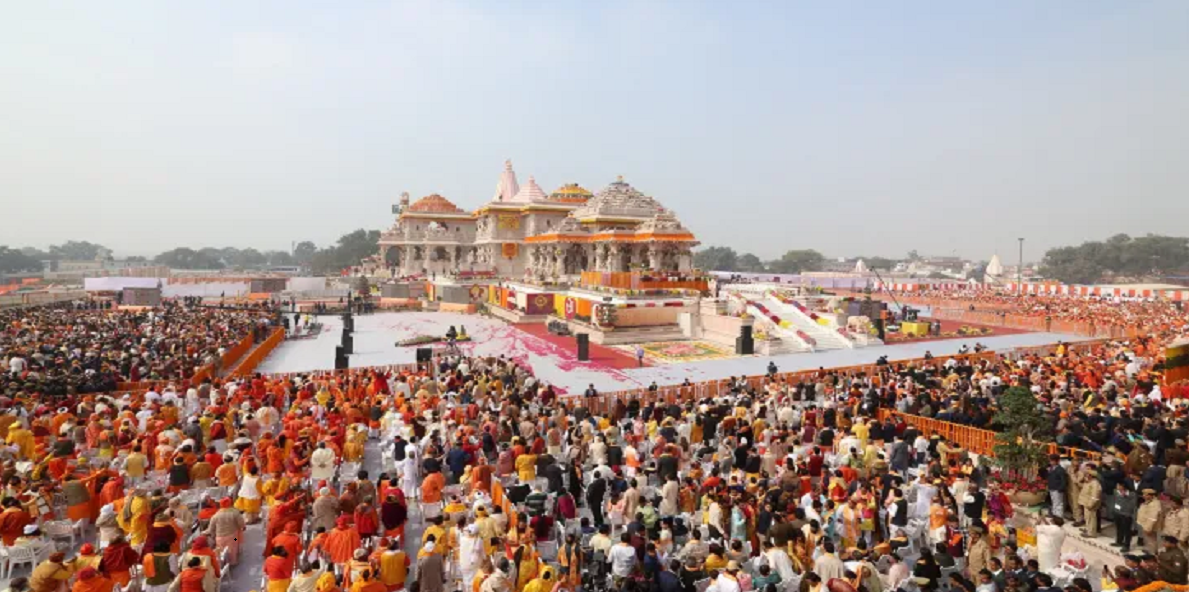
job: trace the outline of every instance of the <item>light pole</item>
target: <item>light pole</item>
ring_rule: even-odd
[[[1023,253],[1024,237],[1018,238],[1019,246],[1019,256],[1017,272],[1017,289],[1021,294],[1023,291],[1022,278],[1023,264]]]

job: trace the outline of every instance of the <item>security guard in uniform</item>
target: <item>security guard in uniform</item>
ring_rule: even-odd
[[[1176,538],[1166,535],[1163,540],[1164,547],[1157,557],[1159,579],[1167,583],[1184,585],[1189,582],[1189,560],[1179,546]]]

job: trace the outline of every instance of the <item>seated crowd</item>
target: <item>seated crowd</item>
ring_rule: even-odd
[[[560,394],[510,359],[449,356],[428,367],[206,380],[187,389],[105,394],[68,391],[51,407],[30,396],[1,400],[0,437],[4,437],[0,533],[10,558],[31,552],[36,567],[10,585],[15,592],[104,592],[134,584],[156,592],[216,592],[241,562],[261,562],[266,592],[549,592],[616,588],[665,592],[870,592],[960,589],[969,592],[1095,592],[1087,574],[1062,567],[1063,520],[1083,521],[1092,535],[1100,516],[1124,524],[1128,498],[1149,489],[1169,496],[1159,527],[1137,516],[1146,551],[1111,581],[1126,591],[1155,580],[1187,584],[1189,516],[1180,528],[1175,499],[1189,491],[1182,468],[1189,457],[1183,400],[1157,388],[1155,344],[1118,342],[1011,358],[966,358],[881,366],[872,374],[823,371],[801,378],[732,379],[719,396],[662,403],[640,397],[603,400]],[[888,409],[993,428],[997,399],[1011,385],[1029,389],[1052,410],[1060,443],[1102,453],[1090,464],[1057,457],[1045,476],[1053,517],[1034,526],[1038,541],[1025,536],[1032,523],[1018,516],[995,472],[968,450],[922,431]],[[183,309],[157,314],[191,323],[188,329],[151,315],[116,324],[139,338],[104,340],[40,316],[40,333],[16,331],[18,349],[42,351],[37,335],[46,334],[51,348],[95,354],[113,372],[127,354],[150,368],[222,347],[236,321]],[[265,548],[253,555],[242,548],[247,529],[261,529]],[[58,553],[51,540],[76,533],[86,544]],[[77,321],[109,327],[103,318]],[[1124,456],[1120,470],[1108,459]]]
[[[162,307],[149,310],[125,311],[67,303],[48,306],[0,311],[0,360],[5,364],[0,373],[0,395],[14,397],[22,393],[61,396],[70,393],[110,392],[116,389],[118,383],[151,380],[181,381],[192,376],[198,368],[208,364],[217,364],[221,355],[269,319],[263,310],[233,310],[201,307],[192,302],[166,301]]]

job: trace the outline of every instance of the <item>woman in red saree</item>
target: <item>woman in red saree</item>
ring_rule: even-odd
[[[408,515],[407,503],[403,491],[398,488],[392,488],[381,504],[381,522],[387,536],[394,537],[400,535],[403,539],[404,528]]]

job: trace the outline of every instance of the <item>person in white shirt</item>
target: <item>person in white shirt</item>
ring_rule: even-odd
[[[718,592],[741,592],[741,587],[737,578],[739,570],[739,566],[737,562],[733,560],[727,563],[725,570],[715,579],[714,585]]]
[[[624,532],[619,543],[612,547],[606,558],[611,566],[612,575],[616,578],[622,579],[631,576],[633,570],[637,561],[635,548],[630,545],[630,535]]]
[[[18,376],[24,372],[27,366],[27,363],[25,359],[18,355],[13,355],[8,362],[9,368],[11,375]]]

